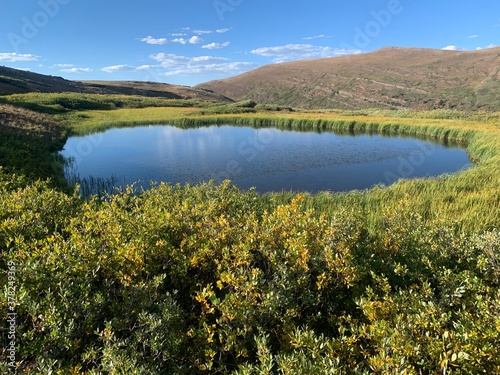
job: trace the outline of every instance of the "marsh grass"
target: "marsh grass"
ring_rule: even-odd
[[[120,191],[120,181],[118,177],[114,175],[105,178],[92,176],[92,175],[82,178],[78,172],[74,158],[65,158],[59,154],[58,158],[63,167],[63,173],[66,181],[69,187],[69,190],[75,192],[85,199],[88,199],[94,196],[101,198],[112,195]],[[125,186],[124,182],[122,185]]]
[[[6,96],[0,96],[0,103],[11,104],[24,108],[50,114],[58,114],[69,113],[74,111],[95,110],[113,110],[123,108],[169,107],[206,107],[214,104],[211,102],[199,100],[170,99],[158,97],[149,97],[129,95],[120,95],[65,93],[28,93],[26,94],[17,94]]]

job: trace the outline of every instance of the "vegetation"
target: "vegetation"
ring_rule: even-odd
[[[120,108],[172,107],[200,107],[212,104],[198,100],[169,99],[127,95],[105,95],[70,93],[30,93],[28,94],[19,94],[0,97],[0,103],[13,104],[25,108],[51,114],[58,114],[86,110],[110,110]]]
[[[14,157],[1,159],[0,174],[0,263],[5,270],[15,266],[16,358],[17,373],[132,374],[194,374],[198,373],[275,374],[466,374],[500,373],[500,142],[499,115],[494,113],[424,112],[270,112],[201,114],[202,108],[186,107],[67,111],[56,116],[70,133],[84,133],[127,124],[170,122],[180,127],[227,123],[288,128],[412,135],[463,143],[476,163],[475,168],[440,178],[401,181],[391,186],[339,194],[322,193],[315,195],[280,193],[261,196],[253,191],[241,191],[229,182],[191,186],[161,184],[139,193],[132,188],[111,195],[86,199],[26,172],[34,168],[12,168]],[[54,145],[29,128],[23,134],[39,146],[28,149],[35,156],[25,159],[28,165]],[[7,287],[0,299],[0,311],[6,316],[9,304]],[[3,374],[10,370],[7,350],[2,350],[0,368]],[[1,274],[2,285],[7,285],[7,272]],[[2,337],[7,337],[8,327],[1,325]]]

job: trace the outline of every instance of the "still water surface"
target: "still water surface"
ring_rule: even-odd
[[[398,179],[431,176],[454,172],[471,165],[465,150],[409,138],[364,135],[348,136],[329,133],[285,131],[272,128],[235,127],[227,125],[185,129],[169,126],[152,126],[112,129],[102,133],[69,138],[62,153],[66,158],[72,158],[74,171],[82,178],[92,176],[98,178],[116,177],[121,184],[129,184],[139,181],[141,186],[148,188],[151,181],[175,183],[197,183],[214,179],[217,183],[227,178],[244,189],[255,187],[258,192],[289,190],[316,192],[324,190],[341,191],[369,188],[377,184],[389,185]]]

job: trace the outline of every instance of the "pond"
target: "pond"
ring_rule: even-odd
[[[329,132],[301,132],[267,128],[238,127],[229,125],[201,127],[186,129],[166,125],[114,129],[82,137],[70,137],[61,154],[72,161],[72,174],[77,174],[81,178],[105,179],[114,176],[118,185],[131,184],[140,180],[139,186],[149,188],[150,182],[187,183],[194,184],[211,180],[218,182],[228,178],[243,189],[254,187],[260,193],[286,190],[315,192],[322,191],[344,191],[369,188],[378,184],[389,185],[402,178],[428,177],[455,172],[471,165],[466,150],[411,138],[374,135],[339,135]]]

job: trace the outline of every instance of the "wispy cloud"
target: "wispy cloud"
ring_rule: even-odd
[[[444,47],[443,46],[442,50],[455,51],[461,50],[462,49],[454,45],[449,45]]]
[[[475,49],[478,50],[489,49],[494,48],[498,46],[494,44],[490,44],[484,47],[480,47],[480,46]]]
[[[82,68],[72,67],[74,68],[61,69],[61,72],[70,73],[88,73],[94,71],[90,68]]]
[[[115,65],[113,66],[109,66],[101,69],[101,71],[109,73],[124,72],[128,72],[136,70],[136,68],[132,66],[128,65]]]
[[[328,38],[329,36],[322,34],[320,35],[312,36],[301,38],[304,40],[312,40],[324,38]]]
[[[469,35],[467,38],[469,39],[473,39],[478,37],[478,35],[474,34],[473,35]]]
[[[214,32],[210,30],[192,30],[193,33],[197,35],[199,35],[210,34]]]
[[[351,54],[361,53],[361,50],[334,49],[330,47],[316,46],[309,44],[289,44],[284,46],[266,47],[258,48],[251,51],[254,54],[266,57],[274,57],[273,62],[277,63],[301,59],[320,58],[324,58],[333,57]]]
[[[212,43],[205,45],[202,46],[202,48],[211,50],[215,49],[219,49],[224,48],[230,45],[230,42],[225,42],[223,43]]]
[[[75,67],[74,66],[74,64],[54,64],[54,67],[63,68]]]
[[[238,74],[256,68],[257,64],[249,62],[235,62],[223,57],[209,56],[203,56],[189,57],[166,53],[158,53],[150,56],[157,64],[145,65],[135,67],[128,65],[120,65],[108,66],[100,70],[108,73],[131,72],[140,72],[149,71],[154,73],[159,76],[177,76],[200,75],[229,75]]]
[[[185,65],[193,64],[197,65],[202,64],[211,64],[220,63],[228,61],[228,58],[209,56],[205,56],[189,57],[172,54],[162,53],[150,55],[150,58],[160,63],[160,66],[168,69],[174,67],[179,67]]]
[[[168,43],[168,42],[167,38],[155,38],[151,36],[148,36],[139,40],[148,44],[159,45],[163,45]]]
[[[194,36],[188,39],[184,38],[178,38],[171,40],[172,42],[182,44],[184,45],[189,43],[190,44],[198,44],[203,43],[203,39],[198,36]]]
[[[39,58],[40,57],[32,54],[20,54],[13,52],[15,53],[0,53],[0,61],[5,62],[17,62],[34,61],[38,61]]]
[[[175,38],[177,39],[173,39],[172,42],[177,43],[183,44],[187,44],[188,42],[188,40],[184,38]]]
[[[177,69],[172,69],[162,74],[168,76],[177,76],[200,75],[230,75],[239,74],[257,67],[254,63],[246,62],[226,62],[228,63],[204,64],[190,64],[186,66],[181,67]]]
[[[204,56],[190,57],[161,53],[150,56],[151,58],[159,63],[159,67],[164,70],[163,75],[167,76],[190,75],[215,74],[235,74],[243,72],[256,67],[256,64],[248,62],[231,62],[227,58],[211,56]]]
[[[222,29],[217,29],[216,32],[219,33],[225,33],[229,31],[231,29],[229,28],[220,28]]]
[[[194,36],[190,38],[189,41],[190,44],[198,44],[203,43],[203,39],[198,36]]]

